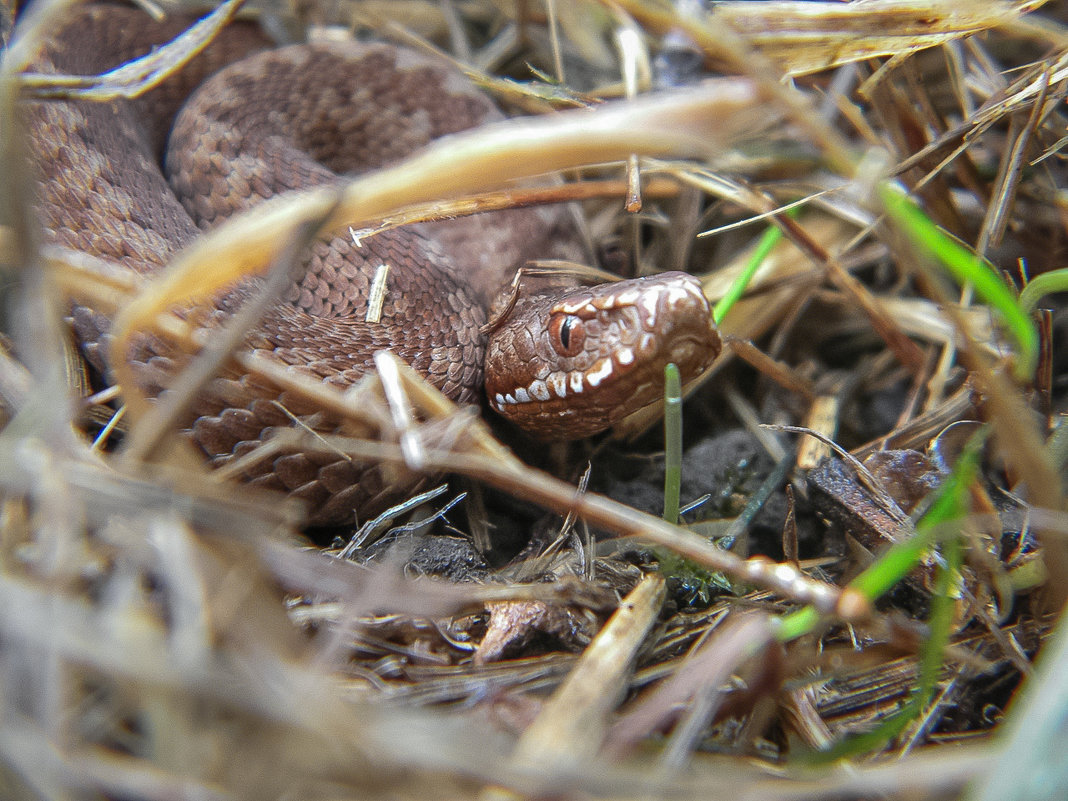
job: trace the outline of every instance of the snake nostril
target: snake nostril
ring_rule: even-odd
[[[573,357],[582,351],[586,336],[583,320],[573,315],[565,314],[556,314],[551,318],[548,328],[553,349],[562,357]]]

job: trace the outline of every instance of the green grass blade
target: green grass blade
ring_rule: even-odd
[[[767,258],[772,250],[782,237],[782,232],[778,227],[770,226],[762,235],[754,252],[742,271],[731,284],[726,293],[714,306],[712,314],[714,322],[719,325],[723,318],[743,294],[757,271]]]
[[[680,505],[682,448],[682,394],[680,373],[674,362],[665,366],[665,402],[664,425],[665,455],[664,504],[663,519],[673,525],[678,522]]]
[[[979,297],[996,311],[1009,334],[1016,343],[1018,352],[1015,367],[1016,378],[1027,381],[1033,374],[1038,360],[1038,334],[1034,323],[992,265],[933,223],[912,200],[893,184],[885,183],[880,186],[879,194],[888,216],[919,250],[945,267],[960,284],[971,283]]]
[[[1023,312],[1030,315],[1037,306],[1039,300],[1044,296],[1055,292],[1068,291],[1068,269],[1059,269],[1042,274],[1031,279],[1023,288],[1019,295],[1018,302]]]

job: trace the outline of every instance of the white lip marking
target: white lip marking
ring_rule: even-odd
[[[630,365],[634,360],[634,353],[632,349],[628,348],[622,348],[614,354],[617,363],[622,366]]]
[[[505,401],[504,396],[498,392],[495,396],[495,401],[498,406],[504,405]]]
[[[616,301],[621,305],[631,305],[640,297],[641,293],[638,289],[630,289],[616,296]]]
[[[563,373],[555,373],[548,378],[548,383],[559,399],[566,397],[567,391],[567,375]]]
[[[505,395],[505,402],[510,405],[516,405],[516,400],[510,393]]]
[[[612,374],[613,370],[613,366],[610,359],[601,359],[592,370],[587,373],[586,377],[589,383],[592,387],[596,387],[606,378]]]
[[[515,396],[518,403],[529,403],[531,399],[526,389],[521,387],[515,390]]]
[[[571,390],[577,394],[581,394],[583,391],[583,375],[579,370],[574,372],[570,373],[570,381],[569,381]]]
[[[551,398],[549,390],[544,381],[536,380],[530,384],[529,389],[530,395],[540,401],[547,401]]]

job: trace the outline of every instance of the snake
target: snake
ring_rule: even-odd
[[[444,394],[461,404],[484,403],[542,441],[588,437],[662,397],[664,364],[674,361],[687,381],[710,365],[721,345],[699,282],[688,274],[673,272],[594,285],[549,285],[509,295],[517,269],[534,259],[581,260],[585,254],[566,206],[509,209],[385,230],[358,239],[345,232],[317,240],[282,297],[245,339],[246,348],[331,385],[347,389],[373,368],[373,353],[386,348],[411,364]],[[243,210],[285,192],[297,192],[403,159],[435,140],[502,119],[502,111],[458,69],[439,58],[389,43],[329,40],[275,47],[250,23],[235,23],[176,75],[135,100],[24,100],[20,106],[30,160],[37,176],[36,212],[46,241],[102,260],[149,279],[198,236]],[[208,383],[190,413],[186,433],[213,464],[225,464],[255,451],[279,429],[297,424],[330,431],[322,413],[255,376],[229,371]],[[46,38],[31,68],[38,73],[93,75],[114,68],[165,43],[190,24],[189,18],[151,19],[139,9],[99,3],[76,7]],[[251,484],[304,500],[314,523],[342,523],[383,505],[397,493],[395,476],[334,454],[295,449],[249,464],[242,477]],[[151,337],[129,353],[111,354],[107,314],[74,303],[68,320],[88,361],[106,374],[114,358],[132,360],[147,391],[158,396],[180,367],[180,357]],[[230,318],[256,285],[252,278],[218,297],[202,317],[211,324]],[[388,285],[378,320],[366,318],[374,272],[387,264]]]

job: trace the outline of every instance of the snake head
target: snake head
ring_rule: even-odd
[[[529,432],[544,439],[575,439],[603,431],[630,413],[663,398],[665,365],[674,361],[685,383],[708,367],[721,350],[721,341],[699,282],[686,273],[672,272],[655,276],[572,290],[564,295],[540,295],[523,301],[491,335],[486,358],[486,390],[491,408]]]

